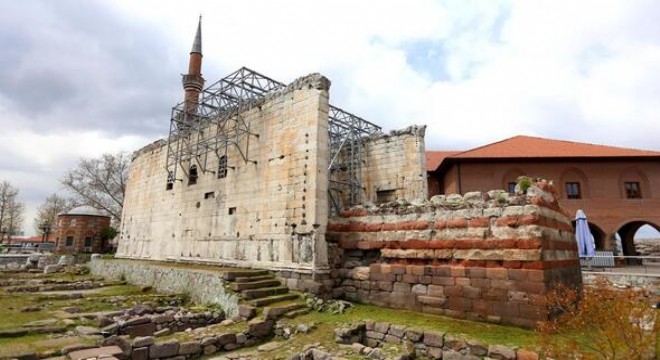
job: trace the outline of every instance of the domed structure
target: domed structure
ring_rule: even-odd
[[[89,216],[107,216],[107,215],[104,211],[100,210],[88,205],[84,205],[82,206],[78,206],[63,214],[66,215]]]
[[[67,212],[58,214],[58,235],[56,239],[56,248],[58,252],[65,253],[95,253],[102,252],[106,246],[104,243],[103,232],[110,227],[110,217],[103,211],[88,205],[82,205],[74,208]]]

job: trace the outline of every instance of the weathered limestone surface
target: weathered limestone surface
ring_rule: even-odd
[[[132,284],[151,286],[159,292],[175,294],[184,293],[190,294],[192,300],[199,303],[216,303],[221,304],[228,317],[238,315],[238,295],[225,290],[225,283],[217,272],[194,269],[173,268],[155,264],[126,260],[111,260],[95,259],[89,263],[90,270],[95,275],[118,279],[122,277]]]
[[[140,259],[206,262],[243,267],[265,268],[285,273],[291,271],[302,274],[327,275],[329,271],[325,234],[329,212],[328,201],[329,128],[328,79],[318,74],[311,74],[295,81],[284,89],[270,93],[246,107],[240,114],[240,120],[230,119],[222,126],[226,129],[238,129],[240,121],[249,124],[249,134],[238,139],[239,146],[228,146],[225,154],[211,153],[206,161],[184,163],[178,168],[173,186],[168,186],[167,164],[168,148],[177,149],[180,145],[214,138],[219,130],[215,128],[206,128],[168,144],[166,140],[158,140],[136,152],[130,169],[123,210],[117,257]],[[412,126],[403,130],[374,134],[361,139],[363,200],[369,204],[393,200],[419,202],[427,197],[424,144],[425,127]],[[189,175],[192,165],[197,167],[197,177],[194,182]],[[348,176],[349,171],[343,169],[338,176]],[[346,156],[349,150],[345,149],[338,156]]]
[[[362,170],[362,180],[365,191],[365,198],[372,203],[383,202],[388,196],[393,200],[404,200],[410,202],[420,202],[426,199],[428,194],[427,185],[425,159],[425,147],[424,142],[425,126],[411,126],[405,129],[392,131],[388,134],[382,133],[369,136],[363,143],[363,147],[365,154]]]
[[[167,146],[164,141],[156,142],[136,152],[129,172],[117,257],[162,260],[184,260],[283,270],[322,271],[327,268],[325,232],[328,215],[327,193],[328,105],[329,80],[317,74],[312,74],[296,81],[281,91],[271,94],[251,109],[242,113],[253,135],[247,136],[240,141],[249,141],[249,150],[247,163],[234,146],[228,146],[226,177],[218,178],[219,157],[211,153],[210,167],[204,170],[198,165],[198,178],[196,184],[190,184],[187,171],[179,170],[172,190],[166,190],[167,176],[166,170]],[[207,136],[214,129],[205,129]],[[229,128],[237,125],[230,120]]]

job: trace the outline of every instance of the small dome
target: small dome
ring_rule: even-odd
[[[74,208],[62,215],[74,215],[95,216],[103,216],[107,217],[107,214],[103,211],[95,208],[91,206],[83,205],[84,206],[79,206]]]

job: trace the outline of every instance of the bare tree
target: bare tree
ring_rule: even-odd
[[[25,207],[24,203],[21,202],[16,199],[10,203],[7,209],[5,221],[2,228],[6,229],[8,241],[11,241],[11,237],[19,234],[23,224],[24,218],[23,214]]]
[[[121,217],[121,213],[124,199],[126,183],[130,161],[130,154],[123,152],[113,154],[105,154],[98,158],[81,158],[78,163],[77,167],[68,171],[61,181],[65,188],[73,194],[76,201],[80,203],[90,205],[105,210],[118,221]]]
[[[2,181],[0,184],[0,243],[4,240],[5,235],[9,233],[9,229],[7,227],[8,219],[15,216],[16,209],[12,210],[17,202],[17,197],[20,190],[7,181]],[[12,215],[9,215],[11,211]]]
[[[37,213],[33,224],[35,229],[40,232],[43,231],[44,225],[51,229],[49,232],[54,233],[57,228],[57,218],[58,214],[68,211],[74,207],[76,203],[73,199],[60,196],[56,193],[53,193],[45,199],[45,200],[37,209]]]

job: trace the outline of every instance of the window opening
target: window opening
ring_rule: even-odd
[[[86,237],[84,242],[84,246],[87,247],[91,247],[92,245],[92,237]]]
[[[188,185],[193,185],[197,183],[198,176],[197,169],[196,165],[192,165],[190,168],[189,173],[189,180]]]
[[[230,207],[228,210],[228,214],[230,215],[234,215],[236,212],[236,207]]]
[[[566,195],[568,199],[581,199],[581,194],[580,183],[578,182],[567,182],[565,186],[566,190]]]
[[[204,199],[216,198],[215,197],[215,193],[213,192],[208,192],[204,194]]]
[[[172,190],[173,188],[174,183],[174,179],[171,171],[168,171],[167,181],[166,186],[166,191]]]
[[[624,186],[625,186],[626,197],[629,199],[638,199],[642,197],[641,192],[640,183],[638,182],[625,182]]]
[[[65,246],[70,247],[72,247],[74,244],[74,237],[72,236],[67,236],[65,242]]]
[[[507,187],[508,185],[508,190],[509,194],[515,194],[516,190],[515,190],[517,183],[515,182],[508,182]]]
[[[396,195],[395,190],[378,190],[376,193],[376,200],[377,204],[382,204],[394,201],[396,200]]]
[[[226,178],[227,174],[227,167],[228,169],[227,162],[227,155],[223,155],[219,157],[219,162],[218,173],[217,175],[218,179]]]

